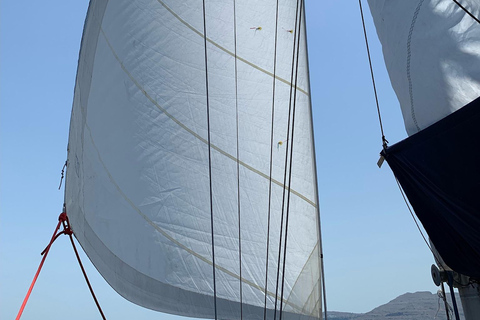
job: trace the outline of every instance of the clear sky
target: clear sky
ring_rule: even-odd
[[[433,259],[410,215],[387,165],[379,169],[376,164],[381,146],[380,132],[363,37],[358,2],[353,0],[335,1],[306,0],[311,83],[314,114],[315,136],[327,293],[328,311],[366,312],[406,292],[437,291],[430,277],[430,269]],[[40,253],[47,244],[56,225],[63,201],[63,191],[57,190],[62,166],[66,159],[66,148],[78,53],[88,0],[15,1],[3,0],[0,9],[0,140],[0,319],[14,319],[40,261]],[[62,236],[53,246],[22,319],[90,319],[99,318],[67,238]],[[386,136],[392,144],[406,137],[398,103],[389,83],[375,31],[365,2],[366,18]],[[109,287],[83,254],[84,264],[108,319],[166,319],[176,318],[140,308],[123,299]]]

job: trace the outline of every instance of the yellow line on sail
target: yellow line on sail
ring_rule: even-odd
[[[206,40],[221,50],[230,55],[252,67],[274,78],[274,74],[260,67],[245,59],[240,57],[233,52],[220,45],[207,37]],[[195,33],[203,38],[204,38],[204,34],[196,29],[186,21],[184,20],[163,2],[160,0],[156,0],[167,10],[176,18],[187,27]],[[303,93],[308,96],[309,94],[308,92],[301,88],[294,86],[288,81],[276,75],[275,74],[275,79],[276,79],[290,86],[295,87],[298,91]]]
[[[208,141],[192,130],[177,119],[165,109],[159,105],[157,101],[153,98],[131,74],[126,68],[116,53],[111,44],[108,40],[102,28],[101,32],[105,39],[107,44],[111,50],[114,56],[119,63],[121,67],[127,75],[131,80],[151,103],[155,105],[159,110],[176,123],[185,130],[191,134],[196,138],[206,144],[208,144]],[[214,144],[210,144],[211,148],[222,154],[232,160],[239,163],[239,164],[253,172],[267,179],[271,179],[268,175],[258,170],[223,150]],[[272,178],[272,182],[277,185],[288,190],[293,194],[297,196],[314,207],[316,207],[316,204],[305,196],[291,188],[285,186],[279,181]]]
[[[171,236],[146,216],[127,196],[121,189],[115,181],[100,156],[100,153],[95,144],[90,129],[86,122],[86,126],[89,132],[92,143],[98,155],[100,161],[111,181],[122,196],[139,215],[155,229],[168,239],[184,250],[201,260],[210,265],[213,265],[213,262],[189,248]],[[119,63],[122,69],[131,80],[146,97],[161,111],[172,120],[185,130],[204,143],[208,144],[208,141],[189,128],[177,119],[166,110],[159,105],[157,101],[153,99],[131,74],[126,68],[116,53],[108,39],[102,28],[99,28],[106,42],[115,58]],[[256,284],[244,278],[240,278],[237,274],[227,269],[216,264],[215,268],[261,291],[262,292],[274,297],[275,293],[268,291]],[[243,162],[211,143],[211,148],[215,150],[250,170],[267,179],[271,178],[262,172]],[[296,195],[314,207],[317,205],[312,201],[298,192],[285,186],[277,180],[272,179],[272,182]],[[302,311],[301,307],[286,300],[282,299],[283,302],[300,311]]]
[[[177,240],[155,223],[137,207],[133,201],[125,194],[117,183],[105,164],[95,143],[91,133],[91,129],[85,121],[85,125],[88,131],[91,142],[97,154],[99,160],[110,180],[120,194],[131,207],[149,224],[166,238],[190,254],[203,261],[208,264],[213,266],[213,262],[207,258],[196,252]],[[242,277],[241,278],[235,273],[215,263],[215,269],[223,272],[258,290],[275,298],[275,293],[266,290],[262,287],[255,283]],[[301,307],[286,300],[282,299],[283,302],[291,306],[295,309],[302,311]]]

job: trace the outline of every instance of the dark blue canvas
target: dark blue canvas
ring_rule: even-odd
[[[382,153],[400,183],[417,215],[435,246],[447,265],[458,272],[475,278],[480,279],[480,97],[461,109],[414,135],[386,149]]]

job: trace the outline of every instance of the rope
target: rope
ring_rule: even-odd
[[[61,171],[61,176],[60,183],[58,189],[59,190],[60,190],[62,183],[62,182],[64,178],[64,172],[67,165],[68,160],[66,161],[65,161],[64,165]]]
[[[284,218],[285,210],[285,197],[286,187],[283,189],[282,201],[281,222],[280,227],[278,255],[276,285],[275,300],[274,319],[276,319],[277,307],[278,299],[279,279],[280,275],[282,239]],[[289,160],[288,153],[290,142],[289,135],[290,137],[290,127],[292,108],[292,84],[290,88],[289,109],[288,107],[287,134],[286,149],[284,169],[284,178],[283,185],[286,186],[288,162]],[[290,83],[294,83],[293,82],[295,63],[295,58],[297,38],[297,27],[299,11],[299,0],[297,2],[295,17],[295,29],[293,43],[292,62],[291,79]],[[280,318],[282,307],[281,302],[280,303]],[[282,263],[285,265],[285,255]],[[284,279],[284,274],[282,274],[282,284]],[[288,192],[290,192],[290,188],[288,188]],[[282,301],[283,296],[279,300]]]
[[[241,216],[240,193],[240,176],[239,170],[240,165],[238,161],[236,161],[237,179],[237,199],[238,221],[238,233],[239,267],[239,282],[240,288],[239,287],[240,300],[240,319],[243,319],[243,282],[241,281],[242,277],[242,256],[241,233]],[[236,156],[237,160],[239,159],[239,124],[238,101],[238,79],[237,60],[237,41],[236,18],[236,2],[237,1],[233,0],[234,43],[234,55],[235,73],[234,77],[235,85],[235,98],[236,120]]]
[[[57,237],[57,233],[60,227],[61,223],[61,221],[59,221],[56,227],[52,237],[49,243],[46,248],[42,253],[44,253],[41,261],[36,273],[30,286],[24,299],[16,318],[16,320],[20,319],[34,286],[42,268],[51,246]]]
[[[209,173],[209,188],[210,200],[211,222],[212,263],[213,277],[214,304],[214,309],[215,319],[217,319],[217,303],[216,280],[215,255],[214,232],[213,200],[212,181],[211,149],[210,122],[209,97],[208,72],[208,62],[207,47],[206,24],[206,5],[205,0],[203,0],[203,31],[204,45],[205,67],[206,98],[207,123],[208,145],[208,151]]]
[[[447,301],[445,291],[443,282],[441,282],[442,297],[444,302],[446,314],[447,320],[450,320],[450,311],[451,307],[449,305]]]
[[[454,312],[456,320],[460,320],[459,312],[458,311],[458,307],[456,301],[454,289],[453,284],[453,272],[447,272],[448,280],[448,285],[450,289],[451,296]]]
[[[264,320],[266,320],[267,310],[268,277],[269,253],[271,213],[272,184],[273,158],[274,132],[275,99],[276,79],[276,64],[277,52],[278,30],[278,23],[279,1],[277,0],[276,3],[275,33],[274,46],[273,73],[272,88],[272,101],[271,118],[270,155],[269,171],[268,208],[267,228],[266,251],[265,280],[264,312]]]
[[[68,217],[65,212],[60,215],[64,215],[62,219],[63,219],[62,222],[64,229],[63,233],[69,236],[70,240],[78,262],[85,279],[88,287],[96,305],[101,315],[103,320],[107,320],[100,305],[98,301],[91,285],[79,255],[74,242],[73,239],[73,235],[72,237],[73,232],[70,226]]]
[[[294,83],[293,88],[291,86],[290,99],[290,103],[291,101],[292,90],[293,91],[292,126],[291,135],[290,140],[291,138],[290,157],[289,174],[287,202],[285,229],[284,257],[284,261],[282,273],[282,278],[281,299],[283,300],[284,293],[285,277],[286,260],[287,250],[288,230],[289,212],[290,198],[291,194],[290,190],[292,177],[293,153],[294,141],[295,117],[296,105],[296,98],[297,90],[296,90],[298,78],[299,53],[300,49],[301,24],[302,20],[301,20],[303,12],[303,0],[300,0],[300,7],[298,21],[298,26],[297,49],[296,56],[295,75],[295,79]],[[282,319],[283,309],[283,303],[280,306],[280,320]]]
[[[359,0],[359,5],[362,23],[365,41],[369,65],[373,88],[375,97],[377,111],[379,122],[381,133],[382,145],[384,149],[386,149],[388,142],[385,137],[384,132],[380,109],[377,92],[374,74],[369,47],[368,39],[366,29],[363,11],[361,0]]]
[[[47,247],[43,250],[41,254],[43,257],[28,291],[20,309],[17,315],[16,320],[20,319],[34,286],[41,270],[43,266],[45,260],[52,245],[58,237],[62,234],[69,235],[72,245],[83,274],[85,278],[90,291],[98,309],[101,315],[104,320],[106,319],[102,310],[95,295],[92,287],[89,281],[84,268],[77,250],[73,241],[72,233],[73,233],[69,225],[68,217],[65,212],[60,214],[59,219],[53,235]],[[58,232],[60,225],[63,225],[64,231]]]
[[[422,231],[417,220],[413,211],[409,204],[406,196],[397,178],[395,177],[396,182],[401,194],[404,201],[410,213],[410,214],[416,225],[418,230],[420,233],[425,243],[438,263],[441,264],[442,259],[438,256],[438,254],[433,250],[425,236]],[[441,265],[441,266],[445,271],[446,267],[445,266]]]
[[[471,17],[478,23],[480,24],[480,20],[476,17],[464,7],[456,0],[454,0],[452,1],[456,4],[462,9]]]

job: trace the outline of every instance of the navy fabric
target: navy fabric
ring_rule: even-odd
[[[382,153],[405,192],[418,217],[436,248],[447,265],[459,273],[480,279],[480,97],[464,107],[429,127],[386,149]]]

